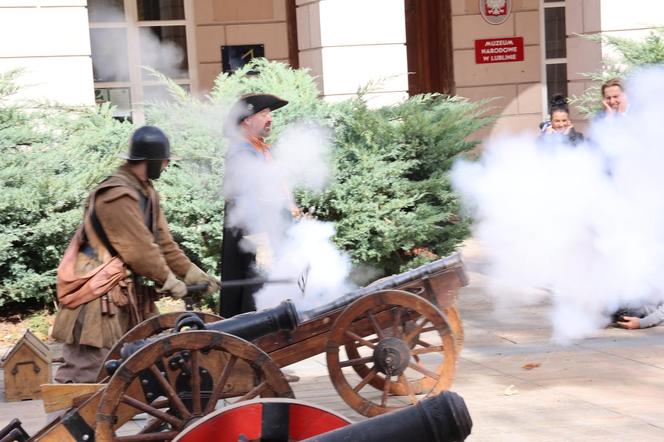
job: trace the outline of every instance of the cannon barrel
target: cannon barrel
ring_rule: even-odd
[[[392,289],[423,278],[451,267],[461,262],[459,254],[456,253],[449,256],[421,266],[403,273],[384,278],[374,283],[344,295],[329,303],[324,305],[301,313],[302,320],[305,321],[322,316],[332,311],[346,306],[364,295],[382,290]]]
[[[293,331],[299,323],[299,316],[293,303],[289,300],[285,300],[277,306],[259,311],[244,313],[231,318],[205,324],[195,313],[184,313],[178,318],[174,332],[178,332],[184,327],[191,326],[200,330],[210,330],[228,333],[247,340],[251,340],[283,330]],[[137,351],[154,341],[154,337],[124,344],[121,350],[121,359],[107,361],[105,367],[108,375],[112,375],[121,363]]]
[[[421,442],[453,442],[466,440],[472,429],[472,420],[462,397],[453,392],[446,391],[434,397],[419,402],[413,406],[385,414],[329,432],[303,440],[302,442],[340,442],[344,441],[363,442],[400,441]]]
[[[242,313],[231,318],[205,324],[205,329],[229,333],[247,340],[252,340],[282,330],[286,330],[290,331],[295,329],[299,323],[299,317],[296,309],[294,305],[290,300],[286,300],[275,307],[253,312]]]
[[[15,418],[8,424],[4,428],[0,429],[0,442],[20,442],[27,441],[30,437],[27,432],[23,429],[21,420]]]

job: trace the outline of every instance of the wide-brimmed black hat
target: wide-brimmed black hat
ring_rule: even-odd
[[[120,155],[120,157],[131,161],[154,160],[163,160],[178,159],[171,155],[169,139],[163,131],[157,127],[148,125],[139,128],[132,134],[129,145],[129,152]]]
[[[271,94],[262,94],[256,93],[242,96],[234,106],[233,113],[236,113],[238,124],[246,118],[268,108],[272,111],[276,110],[288,104],[288,101]]]

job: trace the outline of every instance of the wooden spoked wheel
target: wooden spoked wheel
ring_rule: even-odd
[[[456,355],[459,356],[462,350],[465,337],[462,321],[457,309],[453,305],[448,307],[442,309],[442,310],[449,324],[451,331],[454,336]]]
[[[125,343],[133,342],[153,336],[155,336],[167,330],[174,328],[177,320],[185,311],[167,313],[152,317],[138,324],[123,335],[107,354],[98,374],[97,381],[101,382],[108,377],[104,365],[107,361],[120,358],[120,351]],[[215,314],[200,312],[190,312],[195,314],[199,317],[206,323],[215,322],[224,318]]]
[[[344,401],[359,413],[369,417],[396,410],[438,393],[450,387],[454,375],[456,360],[454,337],[444,314],[434,305],[422,297],[407,292],[394,290],[373,293],[355,301],[343,311],[332,326],[326,350],[328,368],[333,385]],[[360,377],[359,381],[353,379],[352,373],[341,369],[351,367]],[[379,390],[379,394],[364,387],[368,384]],[[341,347],[345,348],[346,358],[342,357]],[[397,396],[406,396],[406,400]]]
[[[97,441],[170,441],[186,427],[214,410],[220,405],[234,403],[259,397],[294,397],[292,390],[279,368],[268,355],[249,342],[232,335],[211,331],[187,331],[159,338],[134,353],[121,365],[110,379],[100,401],[96,416],[95,437]],[[146,413],[150,418],[138,434],[117,437],[116,430],[137,413]]]

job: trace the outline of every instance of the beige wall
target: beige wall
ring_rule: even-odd
[[[297,0],[297,24],[300,67],[307,68],[317,77],[317,83],[322,95],[329,100],[340,100],[353,96],[359,88],[371,83],[373,92],[367,95],[370,104],[375,106],[389,104],[406,98],[408,88],[404,7],[403,0]]]
[[[266,59],[288,61],[288,36],[286,20],[286,0],[194,0],[196,39],[196,54],[198,62],[198,84],[202,92],[209,91],[213,85],[214,80],[221,71],[221,45],[264,44]]]
[[[86,0],[1,0],[0,6],[0,72],[18,68],[23,69],[23,74],[20,78],[21,92],[12,98],[19,100],[50,100],[69,105],[94,105],[94,94],[87,13]]]
[[[506,131],[536,130],[542,117],[542,98],[539,0],[513,0],[511,16],[501,25],[491,25],[480,16],[478,0],[452,0],[452,19],[454,62],[454,71],[457,94],[475,100],[491,97],[497,97],[490,103],[491,113],[499,116],[495,124],[482,132],[484,136]],[[475,64],[474,41],[478,39],[499,38],[505,37],[524,37],[524,61],[486,64]]]

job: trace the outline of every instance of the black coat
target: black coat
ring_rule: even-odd
[[[220,271],[222,281],[227,281],[252,278],[256,276],[255,268],[256,260],[255,254],[244,250],[239,246],[245,233],[240,229],[235,227],[228,227],[227,216],[232,207],[232,202],[226,202],[225,210]],[[253,295],[261,288],[260,284],[251,286],[223,288],[220,295],[220,315],[225,318],[229,318],[238,314],[256,310],[255,302]]]

